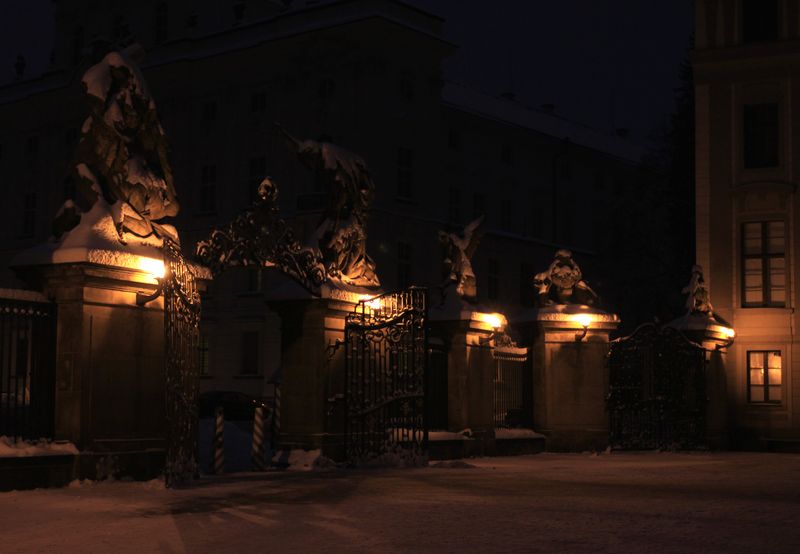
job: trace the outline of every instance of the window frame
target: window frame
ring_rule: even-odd
[[[783,405],[784,381],[784,358],[782,350],[778,349],[771,349],[767,350],[748,350],[745,352],[746,384],[747,389],[746,393],[747,405],[779,406]],[[768,354],[777,354],[781,361],[781,365],[780,369],[781,375],[781,381],[779,385],[779,399],[775,400],[770,400],[769,387],[769,377]],[[764,357],[764,367],[764,382],[761,384],[751,384],[751,354],[762,354]],[[751,395],[752,387],[762,387],[765,400],[757,401],[752,400]]]
[[[741,221],[740,226],[740,278],[741,282],[740,289],[740,307],[745,308],[785,308],[790,293],[788,285],[790,281],[788,273],[791,269],[787,257],[788,247],[787,242],[788,236],[787,232],[788,226],[784,219],[771,219],[767,220],[759,220]],[[762,302],[746,302],[746,263],[747,259],[761,259],[761,276]],[[784,262],[784,294],[785,300],[781,302],[772,302],[771,297],[772,293],[771,280],[770,260],[782,258]],[[746,254],[746,238],[745,225],[761,224],[761,245],[759,254]],[[770,223],[782,223],[784,228],[782,253],[768,253],[768,246],[769,238],[768,231]]]

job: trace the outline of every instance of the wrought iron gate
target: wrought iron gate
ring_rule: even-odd
[[[55,395],[55,352],[56,328],[55,305],[31,291],[3,290],[0,294],[0,434],[11,438],[36,439],[53,437]]]
[[[532,427],[532,394],[533,390],[530,366],[527,362],[527,353],[522,354],[518,348],[511,349],[495,348],[492,353],[495,364],[493,399],[493,423],[495,428],[509,428]]]
[[[186,262],[178,245],[169,239],[165,239],[163,248],[165,265],[164,292],[165,341],[167,450],[166,454],[165,477],[166,484],[170,487],[183,484],[198,476],[197,456],[197,438],[199,371],[199,338],[200,298],[193,273]]]
[[[425,463],[427,446],[426,382],[427,370],[427,290],[422,288],[413,287],[401,292],[387,294],[371,300],[359,302],[354,312],[347,317],[345,327],[345,393],[346,413],[345,450],[348,461],[355,465],[373,462],[384,456],[399,456],[408,464]]]
[[[612,447],[634,449],[676,448],[689,449],[703,446],[705,439],[705,417],[707,400],[705,386],[705,351],[701,346],[688,340],[679,330],[647,324],[639,327],[632,335],[612,342],[608,358],[609,374],[609,393],[607,399],[610,428],[610,443]]]

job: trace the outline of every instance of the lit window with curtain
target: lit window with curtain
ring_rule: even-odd
[[[785,223],[781,221],[762,221],[742,223],[742,307],[786,307],[786,242]]]
[[[748,402],[756,404],[766,403],[771,404],[780,404],[782,393],[782,357],[780,351],[747,351]]]

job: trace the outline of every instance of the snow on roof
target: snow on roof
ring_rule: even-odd
[[[645,150],[640,146],[613,135],[604,133],[558,116],[529,108],[516,102],[484,93],[457,83],[445,83],[442,92],[442,103],[448,107],[519,126],[561,139],[569,139],[572,143],[634,163],[639,162]]]

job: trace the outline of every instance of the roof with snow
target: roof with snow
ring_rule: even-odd
[[[480,116],[532,130],[561,139],[568,139],[573,143],[633,163],[639,162],[644,152],[644,148],[618,136],[602,132],[559,116],[530,108],[512,100],[487,94],[456,83],[445,83],[442,92],[442,101],[445,106]]]

